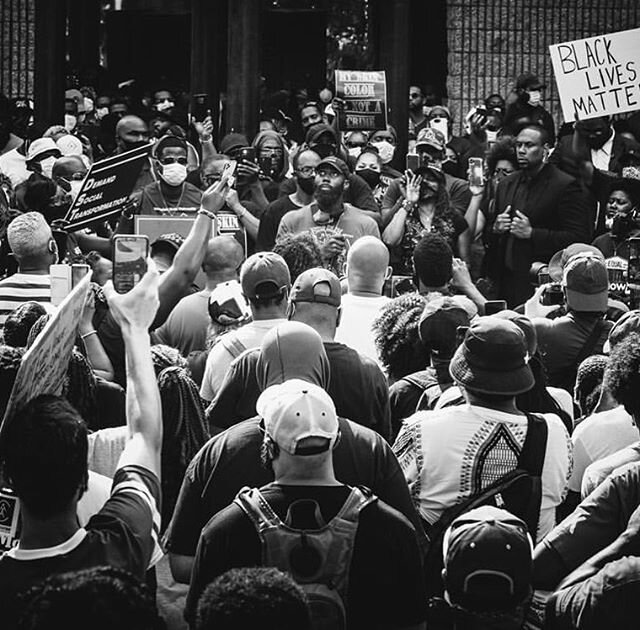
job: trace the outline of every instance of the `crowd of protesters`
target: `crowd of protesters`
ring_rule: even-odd
[[[58,311],[52,300],[50,267],[61,262],[88,264],[91,281],[61,394],[38,395],[7,417],[1,435],[0,526],[6,526],[8,500],[19,498],[20,516],[15,539],[3,532],[0,566],[0,608],[5,628],[238,629],[479,629],[636,627],[640,603],[640,405],[640,151],[640,112],[622,119],[596,118],[557,125],[544,106],[545,85],[529,71],[516,78],[511,93],[481,95],[460,126],[428,88],[409,86],[409,152],[401,155],[395,128],[345,131],[340,128],[341,101],[324,88],[313,101],[306,89],[264,95],[258,130],[220,135],[209,112],[192,109],[188,95],[163,89],[140,94],[127,87],[108,92],[81,85],[66,91],[64,119],[39,129],[29,100],[0,97],[0,412],[3,416],[24,357]],[[146,145],[150,149],[128,202],[119,213],[78,230],[68,229],[66,215],[93,163]],[[119,294],[112,283],[114,236],[135,233],[138,218],[190,217],[188,234],[164,233],[151,241],[146,274],[129,292]],[[233,232],[220,231],[222,215],[232,218]]]

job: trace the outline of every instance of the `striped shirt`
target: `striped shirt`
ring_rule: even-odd
[[[52,313],[55,309],[51,304],[51,294],[50,275],[44,275],[16,273],[0,281],[0,330],[4,326],[5,320],[10,313],[22,304],[26,302],[33,301],[41,304],[47,311]]]

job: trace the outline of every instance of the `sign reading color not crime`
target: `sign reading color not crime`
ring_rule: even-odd
[[[550,52],[565,121],[572,122],[577,118],[582,120],[611,114],[627,112],[640,109],[640,28],[558,44],[550,45]]]
[[[64,227],[68,230],[75,230],[117,213],[124,208],[134,187],[144,162],[148,156],[152,145],[149,144],[106,159],[93,164],[84,180],[81,188],[64,219],[69,223]]]
[[[387,114],[386,75],[385,71],[355,71],[335,70],[336,96],[342,99],[345,103],[345,107],[339,114],[339,127],[341,131],[360,130],[379,130],[386,129],[387,123]]]

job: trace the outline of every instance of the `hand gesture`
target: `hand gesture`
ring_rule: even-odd
[[[456,287],[461,289],[465,287],[473,284],[472,278],[465,262],[458,258],[453,258],[452,263],[452,284]]]
[[[225,199],[227,206],[235,212],[240,212],[243,208],[239,200],[238,194],[236,190],[232,188],[226,190]]]
[[[108,281],[103,288],[111,313],[123,332],[133,331],[148,330],[154,319],[159,305],[158,286],[160,277],[153,259],[148,258],[146,272],[138,284],[133,287],[128,293],[120,294],[115,291],[112,281]]]
[[[257,182],[258,180],[260,169],[258,164],[245,160],[238,162],[236,173],[239,179],[241,179],[246,182],[253,183]]]
[[[414,175],[412,171],[406,171],[406,178],[407,181],[406,186],[406,192],[405,197],[408,202],[415,204],[419,201],[420,195],[420,186],[423,180],[422,176],[418,175]]]
[[[507,206],[506,210],[502,213],[497,215],[495,219],[493,227],[493,231],[499,233],[505,233],[510,231],[512,222],[511,215],[511,206]]]
[[[343,252],[347,245],[346,236],[339,234],[330,237],[324,244],[321,249],[323,259],[333,259]]]
[[[532,227],[530,223],[529,218],[520,211],[516,211],[515,216],[511,221],[510,232],[515,238],[522,239],[530,239],[532,235]]]
[[[228,189],[228,178],[225,173],[219,181],[215,182],[204,191],[201,201],[201,207],[210,212],[216,214],[225,205],[225,196]]]
[[[95,292],[90,288],[87,294],[80,320],[79,329],[81,335],[93,330],[93,317],[95,313]]]
[[[545,290],[550,284],[545,284],[538,287],[531,298],[525,302],[524,311],[525,316],[529,318],[541,317],[542,318],[546,317],[551,313],[559,309],[562,305],[546,305],[542,304],[542,297]]]
[[[201,141],[205,137],[211,138],[213,131],[213,123],[211,115],[207,115],[203,121],[194,121],[193,125]]]

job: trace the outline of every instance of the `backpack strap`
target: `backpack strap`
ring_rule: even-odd
[[[243,487],[234,499],[234,503],[239,506],[252,521],[262,540],[264,531],[284,525],[281,520],[276,514],[261,493],[259,489],[255,488]]]
[[[351,489],[351,492],[335,518],[340,519],[354,523],[358,522],[360,512],[367,506],[377,501],[377,497],[367,487],[358,487],[356,486]]]
[[[241,355],[248,348],[234,335],[223,335],[220,339],[220,343],[222,343],[223,347],[231,354],[234,359]]]
[[[543,468],[546,451],[546,446],[548,435],[548,426],[545,418],[534,414],[526,413],[528,423],[526,436],[524,444],[518,460],[518,467],[525,470],[532,476],[541,477]]]
[[[574,363],[576,370],[582,361],[592,354],[599,339],[604,329],[605,323],[604,317],[597,320],[595,325],[576,358]]]

